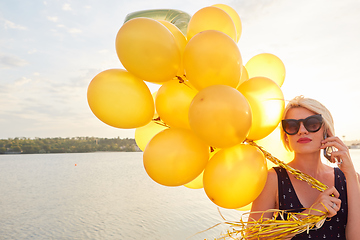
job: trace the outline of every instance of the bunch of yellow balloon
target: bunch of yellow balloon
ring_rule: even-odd
[[[242,28],[240,17],[233,8],[223,4],[217,4],[200,9],[192,17],[178,10],[152,10],[133,13],[128,15],[125,22],[118,32],[115,42],[118,58],[126,70],[112,69],[99,73],[91,82],[88,89],[88,103],[95,116],[108,125],[120,128],[135,128],[135,139],[140,149],[144,151],[143,159],[146,172],[155,182],[167,186],[183,186],[196,189],[203,187],[208,197],[220,207],[237,209],[250,204],[260,193],[265,185],[267,174],[267,163],[263,153],[255,147],[243,143],[246,139],[260,141],[268,136],[277,128],[284,110],[284,98],[281,88],[285,75],[285,69],[280,59],[271,54],[258,54],[244,66],[241,54],[237,44],[241,36]],[[161,85],[154,99],[144,81]]]

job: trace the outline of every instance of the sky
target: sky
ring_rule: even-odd
[[[278,0],[184,0],[180,1],[166,0],[84,0],[80,1],[68,0],[35,0],[31,1],[9,0],[1,0],[0,5],[0,139],[23,137],[29,138],[66,137],[134,138],[134,129],[120,129],[109,126],[97,119],[90,109],[87,102],[87,88],[92,78],[102,71],[114,68],[124,69],[117,57],[115,47],[115,38],[127,14],[140,10],[161,9],[176,9],[184,11],[192,15],[202,8],[219,3],[228,5],[236,10],[242,20],[242,34],[238,44],[244,65],[252,57],[261,53],[272,53],[282,60],[286,69],[286,77],[282,88],[286,101],[300,94],[319,100],[332,112],[335,123],[336,134],[346,140],[360,139],[359,117],[360,89],[359,65],[360,47],[360,0],[304,0],[300,1]],[[151,92],[156,91],[159,85],[149,84]]]

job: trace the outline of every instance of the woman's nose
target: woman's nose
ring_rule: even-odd
[[[300,127],[298,132],[299,134],[304,133],[308,133],[308,132],[303,123],[304,122],[300,122]]]

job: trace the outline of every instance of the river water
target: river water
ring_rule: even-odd
[[[11,155],[0,155],[0,239],[137,239],[176,240],[188,239],[192,240],[219,237],[222,231],[226,230],[227,226],[223,225],[193,236],[195,234],[223,221],[218,211],[217,206],[210,201],[202,189],[196,190],[183,187],[166,187],[156,183],[147,176],[142,164],[142,152],[125,153],[117,152],[99,152],[97,153],[59,154]],[[231,220],[238,220],[242,213],[236,210],[220,209],[225,218]],[[358,172],[360,172],[360,150],[350,150]]]

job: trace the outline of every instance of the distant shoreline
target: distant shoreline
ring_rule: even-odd
[[[15,152],[6,152],[4,153],[0,153],[0,157],[2,155],[21,155],[38,154],[74,154],[69,152],[61,153],[51,153],[53,152],[45,153],[31,153]],[[122,152],[142,152],[141,150],[139,151],[102,151],[86,152],[74,152],[75,154],[78,153],[101,153],[105,152],[109,153]]]
[[[59,153],[75,153],[98,152],[137,152],[141,151],[137,145],[134,139],[124,139],[116,138],[110,139],[106,138],[84,137],[76,137],[72,138],[38,138],[32,139],[26,138],[2,139],[0,141],[0,154],[36,154]]]
[[[353,140],[349,141],[344,141],[345,145],[350,149],[360,149],[360,140]]]
[[[38,138],[32,139],[22,137],[24,138],[18,138],[0,139],[0,154],[35,154],[58,153],[75,153],[98,152],[141,152],[141,149],[138,147],[134,138],[127,138],[121,139],[120,137],[114,138],[83,137],[63,138]],[[354,140],[350,141],[343,141],[349,149],[360,149],[360,140]]]

